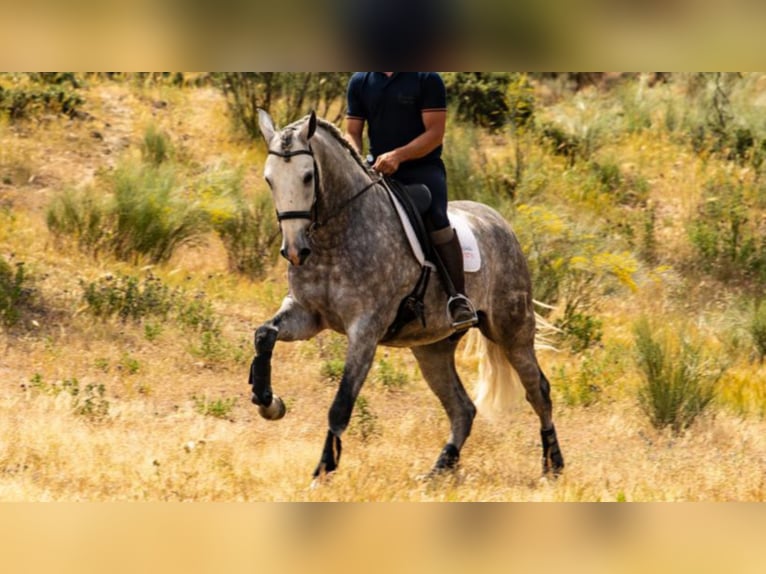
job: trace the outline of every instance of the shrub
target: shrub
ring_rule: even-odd
[[[605,295],[619,288],[637,289],[634,276],[638,269],[638,264],[630,253],[599,252],[600,239],[596,234],[582,231],[562,217],[542,207],[523,204],[515,210],[514,225],[523,251],[527,256],[535,299],[552,306],[559,306],[562,314],[556,321],[556,325],[574,350],[579,351],[601,341],[601,322],[591,314],[593,309]]]
[[[137,262],[143,257],[153,264],[168,261],[178,246],[198,240],[209,228],[206,214],[193,199],[179,189],[175,170],[169,166],[139,166],[125,165],[116,171],[113,177],[114,201],[114,233],[110,247],[119,259]]]
[[[533,116],[535,100],[533,91],[525,75],[505,72],[448,72],[443,75],[449,103],[455,108],[458,119],[492,130],[498,129],[511,122],[516,129],[529,123]]]
[[[726,180],[720,183],[709,181],[705,188],[703,200],[696,217],[689,226],[689,237],[698,257],[696,262],[704,271],[709,272],[724,280],[735,279],[756,279],[762,284],[766,279],[766,231],[753,215],[744,185]]]
[[[80,381],[75,377],[52,383],[47,383],[37,372],[30,380],[28,388],[36,394],[42,394],[56,397],[62,394],[68,395],[72,398],[70,404],[73,414],[87,418],[94,422],[100,422],[106,419],[109,414],[110,402],[105,398],[106,390],[104,384],[89,383],[82,387]]]
[[[577,406],[588,407],[598,402],[602,394],[603,390],[597,383],[598,379],[603,376],[603,366],[597,363],[590,357],[586,357],[577,370],[573,375],[568,375],[566,369],[560,368],[559,375],[560,384],[556,386],[561,392],[565,403],[569,406]]]
[[[18,120],[45,113],[50,114],[62,114],[74,119],[83,115],[81,108],[85,102],[79,94],[70,88],[60,85],[47,85],[43,86],[29,85],[6,88],[0,87],[0,113],[5,114],[10,120]]]
[[[195,394],[192,398],[197,413],[204,416],[208,416],[219,419],[232,420],[232,413],[233,409],[236,405],[237,400],[235,397],[227,399],[222,398],[211,400],[206,396],[198,397]]]
[[[145,162],[154,166],[159,166],[170,158],[172,153],[172,144],[167,133],[158,129],[154,124],[150,124],[145,131],[141,147],[142,157]]]
[[[25,270],[24,263],[20,262],[15,264],[15,270],[4,258],[0,258],[0,323],[9,326],[13,326],[19,320],[21,308],[28,299],[30,292],[27,286],[28,280]]]
[[[209,172],[197,182],[197,193],[201,198],[212,227],[220,238],[226,249],[229,269],[252,278],[258,278],[263,274],[269,264],[276,256],[275,249],[279,235],[279,229],[277,221],[273,214],[273,208],[269,195],[265,193],[246,194],[243,188],[243,178],[241,170],[227,169],[217,169]]]
[[[82,250],[95,255],[106,250],[119,259],[136,263],[142,260],[152,263],[167,262],[179,246],[200,240],[210,227],[208,215],[190,195],[184,192],[172,165],[123,164],[109,176],[105,183],[107,194],[95,189],[66,192],[56,197],[48,208],[46,218],[49,229],[57,237],[72,236]]]
[[[563,317],[555,321],[555,326],[560,329],[563,335],[566,339],[572,351],[578,353],[583,351],[596,344],[600,343],[603,335],[602,324],[601,320],[586,312],[576,310],[583,305],[576,299],[571,299],[566,303]]]
[[[354,422],[350,429],[354,434],[358,434],[362,441],[365,442],[381,432],[380,431],[377,420],[378,416],[372,411],[369,405],[369,401],[363,396],[359,396],[354,406],[353,418]]]
[[[111,214],[112,209],[108,199],[94,189],[89,188],[82,190],[65,189],[61,194],[57,195],[48,207],[46,214],[46,221],[48,228],[56,238],[70,237],[74,240],[81,251],[94,255],[98,254],[101,249],[106,248],[110,237],[109,233]]]
[[[375,381],[379,383],[385,388],[389,390],[398,390],[406,386],[409,381],[408,374],[398,369],[389,361],[385,359],[379,359],[375,375]]]
[[[637,362],[643,377],[643,383],[639,390],[639,402],[642,409],[656,429],[670,427],[674,433],[678,433],[692,424],[710,405],[715,396],[717,383],[725,371],[725,367],[705,358],[701,347],[683,338],[678,345],[666,337],[663,341],[653,337],[652,328],[647,319],[643,318],[634,326],[634,338],[637,354]]]
[[[340,72],[234,72],[217,74],[218,84],[226,97],[230,112],[236,125],[244,130],[252,139],[260,138],[257,110],[259,108],[270,110],[277,123],[282,124],[294,121],[312,109],[323,117],[327,117],[332,107],[345,96],[349,73]],[[339,110],[334,118],[327,118],[337,122],[342,118],[342,111],[346,107],[336,106]],[[278,102],[283,106],[281,110],[272,110]]]
[[[81,280],[81,287],[83,291],[83,299],[91,313],[96,317],[105,318],[117,316],[123,321],[132,320],[138,323],[147,317],[158,317],[162,319],[167,319],[169,315],[178,305],[178,294],[167,287],[155,276],[150,274],[142,280],[134,276],[117,275],[117,276],[107,275],[95,282],[86,283]]]
[[[322,377],[331,383],[339,383],[342,378],[345,366],[345,361],[342,359],[327,359],[321,364],[320,373]]]
[[[755,306],[754,312],[749,324],[749,330],[761,364],[763,364],[766,353],[766,301],[762,301],[759,305]]]

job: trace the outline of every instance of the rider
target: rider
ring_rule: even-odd
[[[357,72],[351,77],[348,87],[347,137],[361,155],[363,147],[362,139],[365,121],[367,125],[374,170],[406,184],[425,183],[432,193],[432,202],[427,218],[431,241],[449,276],[457,294],[449,299],[448,308],[455,329],[464,329],[476,324],[478,320],[474,308],[465,295],[465,283],[462,251],[458,237],[447,216],[447,192],[446,171],[441,155],[446,123],[446,90],[442,78],[435,72]]]

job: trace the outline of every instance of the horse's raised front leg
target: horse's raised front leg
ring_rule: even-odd
[[[259,412],[263,418],[270,420],[279,420],[285,415],[286,409],[283,401],[277,396],[272,393],[271,380],[271,359],[273,350],[277,341],[292,341],[309,339],[318,333],[322,328],[321,321],[316,315],[309,312],[288,296],[284,300],[280,309],[274,317],[256,329],[254,340],[256,354],[250,367],[249,383],[252,388],[252,402],[259,407]]]
[[[374,359],[377,345],[378,335],[368,326],[359,321],[353,328],[348,330],[348,347],[343,375],[337,392],[328,415],[329,428],[320,461],[313,475],[315,479],[337,469],[341,453],[341,436],[348,426],[354,405]]]

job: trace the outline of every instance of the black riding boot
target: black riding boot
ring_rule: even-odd
[[[444,229],[431,233],[433,245],[451,281],[453,289],[447,288],[450,298],[448,304],[448,310],[453,322],[452,327],[459,330],[470,328],[478,323],[478,318],[475,310],[469,299],[465,295],[465,282],[463,262],[463,254],[457,234],[453,228],[449,227]]]

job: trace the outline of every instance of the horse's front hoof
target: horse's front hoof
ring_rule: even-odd
[[[282,399],[275,395],[272,400],[270,405],[266,407],[262,405],[258,406],[259,413],[265,420],[278,420],[284,417],[286,413],[286,408]]]

